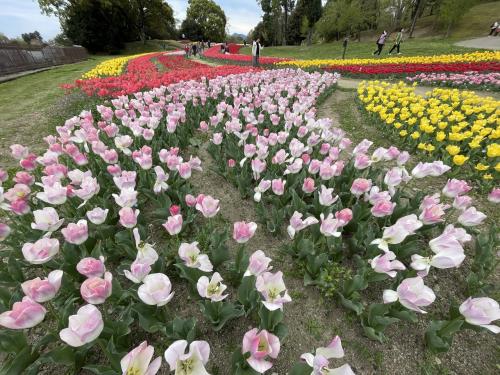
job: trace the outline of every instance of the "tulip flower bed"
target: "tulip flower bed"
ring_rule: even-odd
[[[243,47],[240,45],[234,45],[238,47],[236,52],[227,54],[220,53],[220,45],[216,45],[206,50],[203,54],[203,57],[209,60],[226,63],[244,65],[250,65],[252,62],[252,56],[248,55],[239,54],[238,51]],[[260,56],[259,61],[260,65],[272,65],[280,62],[289,61],[290,59]]]
[[[413,86],[409,86],[404,83],[391,84],[375,81],[362,83],[358,89],[358,96],[362,106],[375,120],[382,130],[387,132],[402,140],[407,147],[422,152],[431,159],[439,159],[454,166],[461,175],[482,180],[481,184],[487,188],[498,181],[500,174],[500,152],[498,118],[500,113],[498,100],[480,97],[471,92],[457,90],[436,88],[425,97],[416,94]]]
[[[464,72],[468,71],[489,72],[495,72],[500,71],[500,52],[475,52],[466,54],[454,55],[418,56],[362,59],[328,60],[299,60],[285,61],[276,63],[277,66],[288,66],[306,69],[323,69],[329,71],[333,71],[340,72],[345,75],[354,76],[361,76],[366,75],[375,76],[391,76],[400,77],[405,76],[410,73],[433,72]]]
[[[208,79],[220,76],[243,73],[251,70],[258,71],[258,68],[253,68],[227,65],[229,66],[212,67],[195,61],[185,59],[183,55],[168,53],[152,53],[135,57],[128,61],[127,69],[123,73],[105,77],[96,76],[92,78],[76,80],[74,84],[64,85],[64,88],[70,90],[77,88],[82,90],[87,96],[112,97],[131,94],[141,90],[149,89],[182,81],[199,79],[203,77]]]
[[[260,249],[250,255],[245,248],[257,231],[267,230],[277,235],[286,228],[290,240],[285,249],[303,274],[306,285],[313,285],[357,316],[367,337],[382,341],[387,327],[402,320],[415,323],[417,314],[433,308],[439,281],[430,284],[428,275],[463,265],[466,254],[463,244],[476,242],[471,271],[447,314],[438,310],[424,335],[429,348],[436,352],[447,351],[456,332],[466,329],[500,331],[492,322],[500,317],[499,305],[485,294],[490,290],[487,278],[494,270],[498,241],[495,228],[478,235],[474,227],[482,225],[487,217],[473,207],[466,182],[450,178],[441,191],[425,196],[404,188],[408,180],[443,175],[451,168],[440,161],[419,164],[409,172],[404,168],[411,155],[394,147],[368,152],[372,144],[368,139],[353,147],[343,131],[334,127],[330,119],[317,119],[315,105],[334,88],[339,75],[279,69],[182,82],[120,97],[70,119],[57,129],[57,136],[46,136],[48,150],[38,157],[21,144],[10,147],[21,168],[12,178],[0,172],[3,222],[0,226],[2,245],[0,316],[2,350],[7,353],[2,372],[36,374],[42,366],[60,365],[75,373],[83,370],[98,374],[156,374],[163,365],[167,373],[200,375],[209,373],[252,374],[271,372],[288,335],[283,318],[292,299],[277,265]],[[200,159],[187,151],[196,132],[213,131],[208,149],[220,174],[237,187],[243,197],[253,196],[261,225],[245,221],[227,223],[220,219],[220,200],[193,189],[190,178],[203,170]],[[338,335],[326,346],[287,362],[289,374],[353,373],[351,367],[338,360],[345,355]],[[224,337],[239,325],[249,326],[223,363],[211,363],[211,331]],[[379,302],[370,301],[365,294],[370,289],[380,291]],[[500,203],[500,189],[491,191],[490,202]],[[237,244],[234,253],[229,251],[230,242]],[[164,356],[152,360],[156,349]]]
[[[149,55],[153,56],[155,53],[148,53],[144,54],[140,54],[122,57],[107,60],[99,64],[94,68],[84,74],[83,74],[82,78],[85,79],[112,76],[117,76],[123,73],[128,62],[139,57]]]
[[[423,73],[410,77],[406,77],[406,80],[411,83],[416,82],[426,85],[455,87],[465,89],[483,90],[500,91],[500,73],[492,72],[494,73],[482,73],[475,71],[469,71],[462,73]]]

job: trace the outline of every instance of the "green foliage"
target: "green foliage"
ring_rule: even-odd
[[[321,37],[328,41],[338,38],[339,34],[351,35],[358,32],[361,28],[365,21],[364,14],[362,10],[360,1],[356,0],[338,0],[333,2],[329,2],[325,7],[323,14],[316,26],[317,31]]]
[[[175,21],[172,8],[162,0],[77,0],[69,2],[64,2],[57,0],[38,0],[39,4],[43,12],[47,14],[54,14],[59,17],[64,33],[73,43],[81,45],[93,52],[107,51],[114,52],[123,48],[125,42],[133,41],[139,39],[143,41],[149,38],[164,39],[175,37]]]
[[[181,26],[181,32],[187,39],[198,40],[224,41],[225,35],[225,29],[227,21],[226,16],[222,8],[213,1],[211,0],[189,0],[189,5],[187,11],[186,17]]]
[[[441,23],[447,27],[447,31],[446,36],[449,36],[450,31],[452,26],[456,24],[464,15],[466,11],[470,9],[474,4],[476,0],[442,0],[439,7],[439,11],[438,18]]]

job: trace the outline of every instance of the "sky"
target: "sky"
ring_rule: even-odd
[[[19,36],[23,33],[31,32],[37,29],[45,40],[51,39],[61,32],[58,18],[53,16],[49,17],[42,14],[37,1],[33,0],[0,0],[0,32],[11,38]],[[260,7],[255,0],[215,0],[216,3],[222,7],[228,19],[228,27],[230,33],[236,33],[247,34],[261,19],[261,11]],[[185,18],[188,0],[166,0],[174,10],[174,14],[175,18],[181,21]]]

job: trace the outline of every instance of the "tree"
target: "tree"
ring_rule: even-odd
[[[28,44],[31,44],[33,40],[34,41],[38,41],[40,43],[44,42],[43,41],[43,39],[41,35],[38,31],[34,31],[34,32],[25,33],[21,34],[22,39]]]
[[[350,35],[357,34],[360,30],[365,21],[363,15],[359,0],[337,0],[328,2],[324,9],[322,16],[316,25],[317,32],[326,40],[329,41],[335,39],[339,39],[340,34],[345,34]]]
[[[135,40],[137,35],[135,15],[129,5],[119,0],[103,1],[96,0],[94,1],[77,0],[68,9],[64,14],[62,22],[62,27],[65,34],[75,43],[84,46],[91,52],[97,52],[102,51],[111,52],[115,52],[123,47],[126,41]]]
[[[213,0],[189,0],[186,17],[181,26],[181,33],[185,34],[186,38],[197,40],[223,41],[226,34],[226,27],[227,19],[224,12],[221,7],[216,4]]]
[[[145,14],[145,36],[155,39],[170,39],[175,38],[176,34],[175,21],[173,9],[166,3],[161,0],[157,0],[153,1],[149,1],[149,7],[147,7]]]
[[[73,45],[73,41],[68,38],[64,33],[59,33],[52,41],[52,43],[48,42],[51,44],[53,44],[61,46],[71,46]]]
[[[467,10],[471,8],[474,4],[476,0],[442,0],[442,1],[439,7],[439,11],[438,18],[442,24],[446,27],[446,32],[445,37],[449,37],[452,27],[463,17]]]
[[[412,17],[412,21],[411,26],[409,32],[409,38],[412,38],[416,25],[418,18],[421,17],[423,10],[424,9],[426,4],[426,0],[414,0],[413,3]]]
[[[148,38],[156,38],[165,39],[175,35],[175,22],[172,9],[164,0],[38,0],[40,7],[45,14],[53,14],[58,16],[63,29],[68,37],[78,44],[85,46],[91,51],[110,51],[120,49],[125,42],[140,40],[144,41]]]
[[[290,30],[289,37],[299,43],[303,38],[304,34],[309,46],[312,42],[312,36],[315,24],[321,18],[322,12],[322,4],[321,0],[298,0],[290,19]]]

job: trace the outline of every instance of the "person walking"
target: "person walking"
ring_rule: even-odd
[[[253,41],[252,48],[252,65],[256,67],[259,66],[259,62],[260,52],[263,47],[260,44],[260,38],[257,38],[257,39]]]
[[[499,22],[497,21],[495,21],[490,27],[490,31],[489,36],[492,36],[496,31],[499,26]]]
[[[398,56],[400,53],[400,45],[403,39],[403,37],[404,29],[402,29],[397,33],[396,38],[394,44],[389,52],[389,55],[391,55],[396,48]]]
[[[378,39],[376,43],[377,45],[377,51],[376,49],[373,53],[373,55],[380,55],[385,44],[385,41],[388,35],[387,31],[384,30],[383,32]]]

